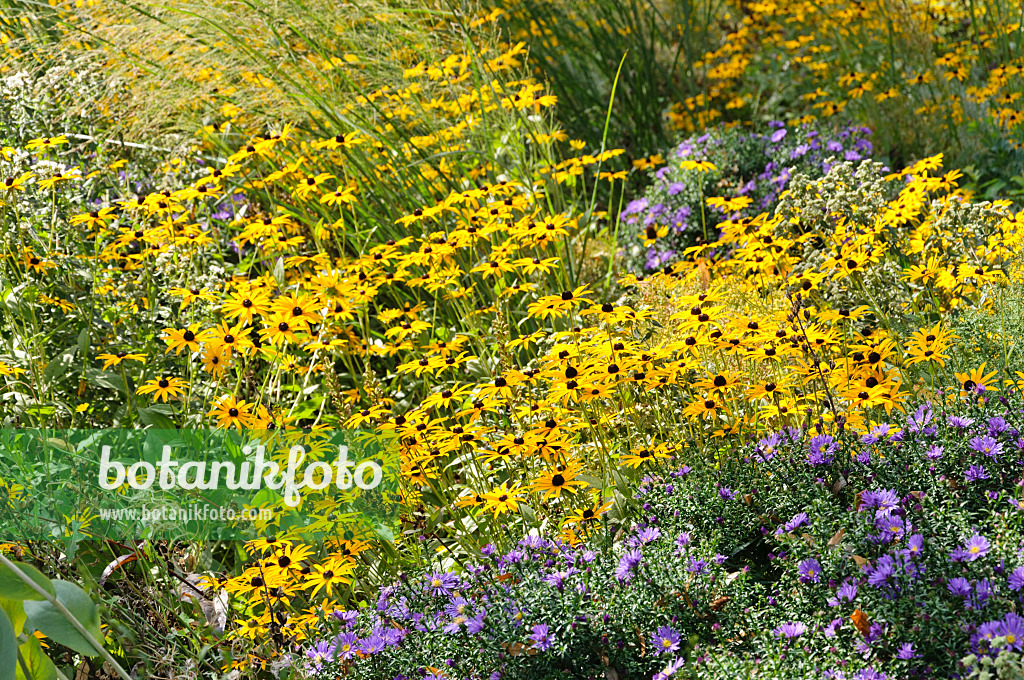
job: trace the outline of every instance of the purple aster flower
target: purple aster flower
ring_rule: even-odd
[[[986,435],[975,437],[969,441],[969,445],[972,450],[981,453],[994,459],[998,457],[1003,451],[1002,444],[998,442],[991,436]]]
[[[334,655],[334,645],[327,641],[321,641],[314,645],[311,649],[307,650],[306,655],[309,660],[307,664],[307,669],[315,673],[320,671],[324,662],[330,660]]]
[[[888,584],[890,578],[894,577],[896,567],[894,558],[889,553],[881,556],[873,567],[866,567],[868,574],[868,583],[876,588],[880,588]]]
[[[899,500],[895,490],[869,491],[861,493],[861,504],[860,509],[877,509],[876,514],[880,515],[891,513],[899,507]]]
[[[857,597],[857,587],[855,583],[851,582],[844,582],[838,589],[836,593],[836,600],[841,601],[851,602]]]
[[[985,468],[979,465],[971,465],[965,473],[965,480],[969,482],[981,481],[990,478],[989,474],[985,469]]]
[[[907,430],[912,433],[917,433],[922,431],[932,420],[934,415],[931,406],[930,401],[919,406],[917,410],[907,419]]]
[[[487,610],[481,610],[475,617],[466,622],[466,631],[471,635],[475,635],[481,632],[485,626],[485,619],[487,615]]]
[[[989,435],[993,437],[1001,433],[1010,430],[1009,426],[1003,417],[999,416],[995,416],[990,418],[987,424],[987,430]]]
[[[971,639],[972,648],[976,651],[978,643],[983,640],[990,642],[999,635],[1001,621],[993,621],[987,622],[978,627],[977,633]]]
[[[1019,566],[1008,576],[1008,586],[1011,591],[1016,592],[1024,588],[1024,566]]]
[[[677,631],[668,626],[662,626],[652,635],[651,644],[658,654],[667,654],[675,652],[680,649],[681,636]]]
[[[334,641],[336,658],[346,661],[354,657],[359,647],[357,634],[353,632],[341,633]]]
[[[534,550],[543,550],[549,546],[549,542],[541,536],[535,535],[529,535],[520,540],[520,545],[526,548]]]
[[[861,443],[867,444],[869,445],[877,443],[880,439],[885,437],[889,432],[892,427],[888,424],[881,424],[872,427],[869,433],[864,435],[860,439]]]
[[[809,442],[808,463],[815,466],[829,464],[834,460],[834,457],[839,448],[839,444],[830,436],[826,434],[814,436]]]
[[[811,523],[806,512],[801,512],[797,514],[788,522],[784,526],[785,532],[792,532],[797,528],[804,525],[810,525]]]
[[[904,521],[897,515],[883,515],[877,517],[875,523],[880,532],[878,536],[879,541],[883,543],[887,543],[894,540],[898,540],[902,538],[905,532]]]
[[[447,572],[436,572],[427,576],[427,588],[430,593],[435,596],[440,596],[449,595],[453,589],[457,586],[458,580],[455,575]]]
[[[922,534],[915,534],[910,537],[907,542],[907,554],[913,556],[920,554],[923,548],[923,544],[924,540]]]
[[[335,611],[331,613],[333,617],[343,623],[348,628],[352,628],[358,617],[358,612],[354,610],[350,610],[346,611]]]
[[[921,655],[916,653],[914,647],[914,643],[902,643],[896,656],[896,658],[903,660],[909,660],[920,657]]]
[[[793,638],[798,637],[806,631],[806,627],[803,623],[797,622],[787,622],[774,629],[773,633],[776,637]]]
[[[947,585],[947,588],[952,595],[959,597],[968,597],[971,593],[971,584],[965,577],[955,577],[950,579]]]
[[[772,134],[770,138],[772,143],[777,143],[781,141],[785,138],[787,134],[787,130],[784,128],[778,130]]]
[[[981,579],[975,585],[973,597],[969,598],[967,604],[968,608],[978,610],[983,609],[990,598],[994,590],[994,584],[987,579]]]
[[[704,560],[695,559],[692,555],[689,559],[689,563],[686,569],[689,572],[700,575],[706,572],[707,562]]]
[[[554,637],[549,631],[548,625],[544,624],[537,624],[532,627],[532,634],[528,637],[533,644],[533,647],[539,651],[545,651],[553,646],[554,642]]]
[[[724,500],[733,500],[735,497],[735,493],[728,487],[720,487],[718,491],[718,495]]]
[[[824,629],[824,633],[825,637],[830,638],[835,636],[837,629],[841,627],[843,623],[843,619],[837,618],[831,621]]]
[[[800,575],[799,580],[803,583],[816,583],[820,581],[821,567],[819,562],[816,559],[810,558],[802,561],[797,568]]]
[[[648,544],[658,539],[662,535],[659,529],[655,527],[647,527],[638,532],[635,538],[639,544]]]
[[[782,442],[780,434],[776,433],[772,433],[758,441],[756,448],[761,454],[762,459],[766,461],[771,459]]]
[[[926,451],[925,456],[930,460],[936,460],[941,459],[944,454],[944,447],[940,445],[931,445]]]
[[[863,669],[853,676],[852,680],[889,680],[889,676],[880,671],[876,671],[872,666],[867,668]]]
[[[967,429],[974,424],[974,420],[972,418],[959,416],[950,416],[947,422],[950,427],[959,430]]]
[[[620,559],[615,574],[616,579],[622,582],[626,582],[630,579],[635,568],[639,565],[642,560],[642,555],[639,549],[627,551]]]
[[[964,561],[972,562],[986,555],[990,547],[990,542],[983,536],[976,534],[966,542],[963,548],[965,555]]]
[[[1024,617],[1012,612],[1005,615],[999,628],[998,635],[1006,638],[1006,645],[1019,652],[1024,650]]]
[[[461,631],[461,627],[469,621],[469,617],[463,614],[458,614],[451,619],[442,629],[444,633],[452,635],[459,633]]]
[[[574,568],[571,567],[562,571],[557,571],[542,578],[543,582],[555,587],[559,592],[563,589],[565,580],[578,571]]]
[[[376,654],[384,650],[386,645],[383,637],[377,634],[373,634],[359,642],[359,651],[363,654],[368,656]]]
[[[675,673],[686,665],[687,661],[686,657],[678,657],[669,662],[669,663],[663,670],[652,676],[652,680],[667,680],[672,677]]]

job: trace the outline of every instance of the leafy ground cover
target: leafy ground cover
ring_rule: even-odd
[[[97,647],[0,599],[23,657],[46,668],[10,673],[233,677],[697,677],[726,675],[855,678],[1011,675],[1021,666],[1021,496],[1019,330],[1022,326],[1018,134],[1020,24],[1010,5],[854,3],[521,3],[482,9],[422,4],[4,4],[3,122],[0,407],[4,428],[229,428],[247,432],[364,428],[395,439],[400,457],[400,520],[396,529],[339,526],[335,538],[306,539],[277,519],[258,524],[268,538],[252,542],[91,540],[89,516],[62,517],[49,543],[4,535],[11,584],[31,569],[82,586],[92,601],[74,616],[103,619],[102,660],[88,664]],[[27,508],[26,480],[2,479],[8,511]],[[318,522],[330,524],[337,508],[315,507]]]

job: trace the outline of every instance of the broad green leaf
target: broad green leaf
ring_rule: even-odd
[[[60,354],[49,362],[44,369],[43,376],[46,380],[51,380],[60,376],[67,375],[77,353],[78,349],[77,345],[67,348]]]
[[[16,675],[17,680],[57,680],[56,667],[42,649],[39,639],[31,636],[19,649],[25,664],[28,668],[31,677],[26,678],[19,663]]]
[[[78,336],[77,341],[78,348],[83,357],[88,353],[89,345],[89,339],[90,335],[88,326],[81,330]]]
[[[26,618],[23,605],[21,600],[9,599],[0,597],[0,611],[6,614],[13,627],[16,636],[20,635],[23,629]]]
[[[11,622],[5,612],[0,612],[0,680],[14,680],[15,676],[15,669],[17,662],[17,654],[18,644],[15,632]]]
[[[147,408],[139,408],[138,413],[143,423],[155,429],[168,430],[173,430],[177,428],[167,413],[171,411],[163,405],[155,405]]]
[[[87,656],[96,656],[100,650],[95,649],[79,631],[49,602],[27,602],[24,607],[27,617],[27,625],[39,631],[56,642]],[[101,645],[104,637],[101,630],[98,609],[83,589],[72,583],[54,579],[53,584],[56,594],[56,598]]]
[[[4,598],[18,600],[42,600],[45,599],[34,590],[9,568],[5,565],[0,565],[0,593]],[[14,563],[16,567],[42,588],[46,592],[51,595],[55,595],[55,589],[49,580],[33,566],[21,563]]]
[[[95,386],[114,390],[123,395],[127,394],[127,390],[122,375],[107,371],[103,371],[97,368],[87,367],[84,372],[89,383]]]

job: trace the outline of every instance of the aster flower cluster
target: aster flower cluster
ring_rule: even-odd
[[[665,154],[668,164],[650,171],[652,182],[644,195],[628,203],[621,215],[620,243],[634,271],[654,271],[681,258],[686,248],[717,237],[719,222],[770,212],[794,174],[799,173],[818,179],[830,169],[833,158],[854,162],[870,157],[873,150],[867,127],[850,127],[836,132],[823,127],[788,128],[774,121],[764,133],[722,129],[690,137]],[[723,195],[734,196],[735,200],[719,203],[707,201]],[[712,166],[694,167],[694,163],[708,163]]]
[[[846,680],[946,677],[963,669],[958,660],[972,653],[975,660],[1021,650],[1024,597],[1024,512],[1021,505],[1024,465],[1024,410],[1020,396],[990,397],[942,404],[924,402],[888,422],[871,424],[859,432],[817,424],[805,431],[789,427],[723,457],[719,466],[672,466],[673,472],[648,474],[638,485],[623,528],[595,529],[575,545],[532,535],[500,550],[488,545],[477,565],[408,577],[383,592],[377,606],[346,614],[345,625],[324,631],[328,646],[344,641],[359,654],[329,661],[359,677],[414,678],[439,667],[447,678],[593,677],[607,668],[660,680],[676,677],[823,677]],[[987,478],[971,482],[964,475],[973,466],[984,466]]]
[[[481,560],[457,572],[440,570],[405,577],[381,592],[375,607],[329,615],[324,636],[308,647],[306,669],[315,676],[344,671],[355,677],[400,679],[426,677],[468,678],[537,678],[553,672],[565,677],[593,677],[609,667],[636,677],[669,678],[685,665],[695,643],[688,637],[702,619],[741,590],[741,582],[725,583],[722,556],[713,554],[713,545],[691,540],[684,532],[670,537],[653,524],[640,524],[613,539],[611,533],[576,546],[536,535],[527,536],[503,551],[489,544],[482,551]],[[680,598],[678,588],[686,582],[687,596]]]

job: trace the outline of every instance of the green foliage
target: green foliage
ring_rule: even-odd
[[[33,637],[31,633],[38,631],[57,643],[88,657],[102,656],[122,680],[132,680],[103,646],[104,635],[100,626],[99,610],[87,593],[75,584],[65,581],[48,579],[32,566],[13,562],[0,553],[0,590],[4,595],[3,607],[0,611],[0,680],[8,680],[16,677],[25,680],[51,680],[57,677],[54,664],[42,651],[38,638]]]

